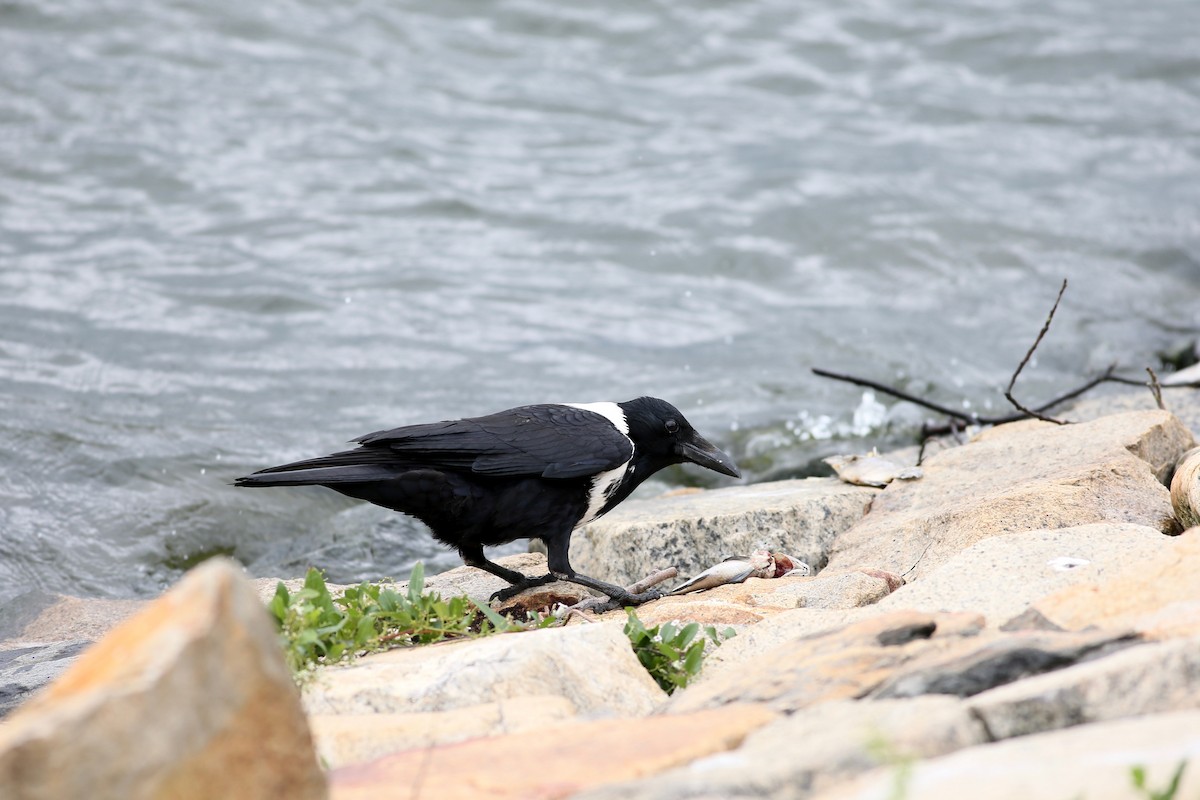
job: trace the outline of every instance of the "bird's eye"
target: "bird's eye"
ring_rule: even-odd
[[[669,434],[673,434],[677,432],[679,427],[677,422],[673,419],[668,419],[665,423],[665,429]]]

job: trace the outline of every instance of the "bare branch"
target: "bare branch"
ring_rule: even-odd
[[[1060,425],[1067,424],[1067,420],[1061,420],[1047,416],[1037,411],[1026,407],[1016,400],[1012,392],[1017,378],[1028,362],[1045,335],[1048,331],[1056,311],[1068,284],[1065,278],[1054,304],[1043,326],[1039,332],[1034,342],[1016,369],[1005,392],[1005,396],[1015,408],[1029,416],[1045,421]]]
[[[1160,410],[1166,410],[1162,396],[1162,388],[1159,382],[1158,377],[1155,372],[1151,367],[1147,366],[1146,370],[1150,378],[1150,387],[1155,399],[1157,406]]]
[[[976,415],[965,413],[915,396],[872,380],[834,372],[814,367],[810,370],[818,376],[825,377],[877,390],[902,400],[908,401],[923,407],[964,421],[975,425],[978,419]]]

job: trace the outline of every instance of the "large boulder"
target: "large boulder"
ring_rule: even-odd
[[[665,567],[675,566],[685,578],[696,574],[731,555],[744,555],[761,548],[788,553],[819,569],[825,562],[834,537],[861,519],[879,490],[845,484],[835,479],[817,478],[771,482],[699,492],[678,493],[652,499],[627,501],[602,518],[575,532],[570,553],[573,567],[584,574],[625,585]]]
[[[1200,709],[1200,637],[1141,645],[1064,669],[996,688],[972,698],[971,706],[975,715],[987,728],[992,739],[1005,739],[1053,729],[1183,709]]]
[[[269,616],[237,564],[215,559],[192,571],[172,590],[105,636],[60,677],[11,716],[0,729],[0,796],[24,800],[76,797],[133,798],[322,798],[327,793],[297,692]]]
[[[382,797],[404,800],[431,798],[454,800],[516,800],[565,798],[592,787],[656,773],[739,746],[750,732],[770,722],[776,716],[760,706],[737,706],[693,714],[566,723],[521,733],[475,739],[454,744],[402,751],[374,761],[333,770],[331,778],[333,800],[375,800]]]
[[[1191,764],[1200,748],[1200,711],[1180,711],[1136,719],[1085,726],[966,748],[945,756],[915,763],[903,758],[856,781],[817,796],[824,800],[884,800],[900,796],[928,800],[1012,800],[1062,800],[1067,797],[1091,800],[1125,800],[1142,797],[1167,797],[1163,792],[1182,763],[1188,763],[1177,791],[1170,797],[1189,798],[1200,795],[1200,772]],[[1147,791],[1134,788],[1134,768],[1142,768]]]
[[[998,535],[976,542],[931,570],[920,580],[904,586],[879,602],[880,610],[963,611],[983,613],[989,627],[998,627],[1026,611],[1030,605],[1052,591],[1088,583],[1119,572],[1126,567],[1148,561],[1171,546],[1172,540],[1153,528],[1139,525],[1095,523],[1076,527]]]
[[[1071,630],[1078,630],[1095,625],[1111,627],[1132,627],[1153,638],[1200,635],[1200,581],[1196,578],[1200,567],[1200,527],[1188,531],[1176,538],[1160,542],[1153,552],[1124,562],[1098,575],[1084,575],[1093,579],[1063,588],[1036,601],[1032,608],[1041,618],[1058,627]]]
[[[986,742],[986,732],[960,700],[944,697],[927,697],[913,700],[869,702],[837,701],[802,710],[768,724],[750,734],[740,748],[701,759],[689,765],[637,780],[600,787],[572,797],[576,800],[757,800],[761,798],[800,798],[876,768],[896,753],[908,758],[937,756]]]
[[[1060,426],[1032,419],[988,429],[964,446],[940,452],[923,462],[924,477],[918,481],[894,482],[878,495],[868,516],[835,540],[828,569],[878,568],[919,579],[975,543],[995,535],[1025,531],[1073,527],[1090,523],[1130,523],[1174,533],[1175,525],[1168,492],[1163,484],[1179,455],[1194,445],[1191,433],[1177,418],[1165,411],[1146,411],[1107,416],[1090,422]]]
[[[516,698],[540,697],[565,698],[577,714],[640,716],[652,711],[666,696],[639,663],[619,625],[598,623],[491,636],[474,640],[397,650],[365,656],[349,666],[322,670],[304,689],[304,707],[313,714],[409,713],[452,710]]]

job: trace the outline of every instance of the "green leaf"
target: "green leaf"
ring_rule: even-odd
[[[700,629],[699,624],[693,622],[684,627],[676,638],[676,645],[682,649],[687,646],[696,636]]]
[[[509,631],[513,627],[510,621],[491,608],[487,603],[481,603],[472,599],[471,602],[487,619],[495,628],[498,631]]]
[[[1145,789],[1146,771],[1142,765],[1134,765],[1130,770],[1132,783],[1137,789]]]
[[[424,587],[424,569],[423,562],[417,561],[414,565],[410,574],[407,592],[409,599],[415,602],[421,597]]]

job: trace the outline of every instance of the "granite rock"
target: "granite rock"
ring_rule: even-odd
[[[445,711],[517,698],[549,696],[566,698],[578,714],[636,716],[651,712],[666,697],[638,661],[618,623],[599,623],[539,630],[370,654],[347,666],[324,669],[304,687],[304,705],[310,714],[403,713]]]
[[[372,762],[336,769],[331,776],[333,800],[358,800],[436,798],[450,800],[549,800],[568,797],[588,788],[652,774],[740,745],[748,733],[776,718],[772,713],[758,706],[736,706],[688,715],[650,717],[642,720],[601,720],[563,724],[542,729],[399,752]]]
[[[835,539],[828,568],[880,568],[919,580],[961,551],[991,536],[1023,531],[1066,528],[1097,522],[1138,524],[1168,533],[1176,530],[1165,481],[1178,456],[1194,444],[1191,433],[1175,416],[1160,410],[1113,415],[1089,422],[1062,426],[1030,419],[985,430],[964,446],[939,452],[924,462],[925,477],[918,481],[891,484],[879,493],[868,516]]]
[[[1026,610],[1031,604],[1052,591],[1114,575],[1129,566],[1147,561],[1168,547],[1171,540],[1155,529],[1139,525],[1095,523],[1075,527],[997,535],[978,542],[951,556],[920,579],[898,589],[879,603],[880,610],[963,611],[983,613],[990,627],[997,627]]]
[[[937,756],[986,741],[982,727],[970,715],[962,702],[946,697],[928,697],[911,700],[866,702],[836,701],[805,709],[767,724],[750,734],[740,747],[693,761],[687,765],[638,780],[601,787],[576,796],[574,800],[749,800],[804,797],[875,768],[894,753],[909,758]]]
[[[1032,606],[1035,611],[1055,626],[1070,630],[1077,630],[1096,625],[1133,628],[1153,638],[1200,635],[1200,581],[1196,578],[1200,567],[1200,528],[1187,531],[1178,537],[1160,541],[1152,553],[1125,562],[1096,576],[1092,580],[1065,588],[1037,600]]]
[[[816,478],[755,484],[625,502],[604,517],[576,531],[572,539],[571,563],[581,573],[621,584],[631,583],[664,567],[675,566],[686,579],[731,555],[744,555],[758,548],[787,553],[818,569],[825,563],[832,538],[861,519],[878,490],[847,485],[835,479]]]
[[[851,783],[814,795],[821,800],[885,800],[899,796],[932,800],[1012,800],[1062,800],[1069,797],[1091,800],[1127,800],[1150,795],[1133,787],[1132,769],[1139,766],[1145,769],[1147,787],[1160,791],[1168,785],[1180,763],[1190,762],[1175,797],[1186,798],[1200,796],[1200,771],[1190,767],[1200,753],[1200,711],[1185,711],[1085,726],[966,748],[942,757],[879,769]]]
[[[77,797],[196,798],[324,798],[326,789],[295,687],[267,613],[238,565],[217,558],[188,573],[178,586],[117,627],[82,655],[65,673],[8,718],[0,729],[0,796],[16,800]]]
[[[1144,644],[1060,670],[1013,683],[975,696],[970,702],[974,714],[986,726],[990,738],[998,740],[1070,726],[1191,708],[1200,708],[1200,637]]]

